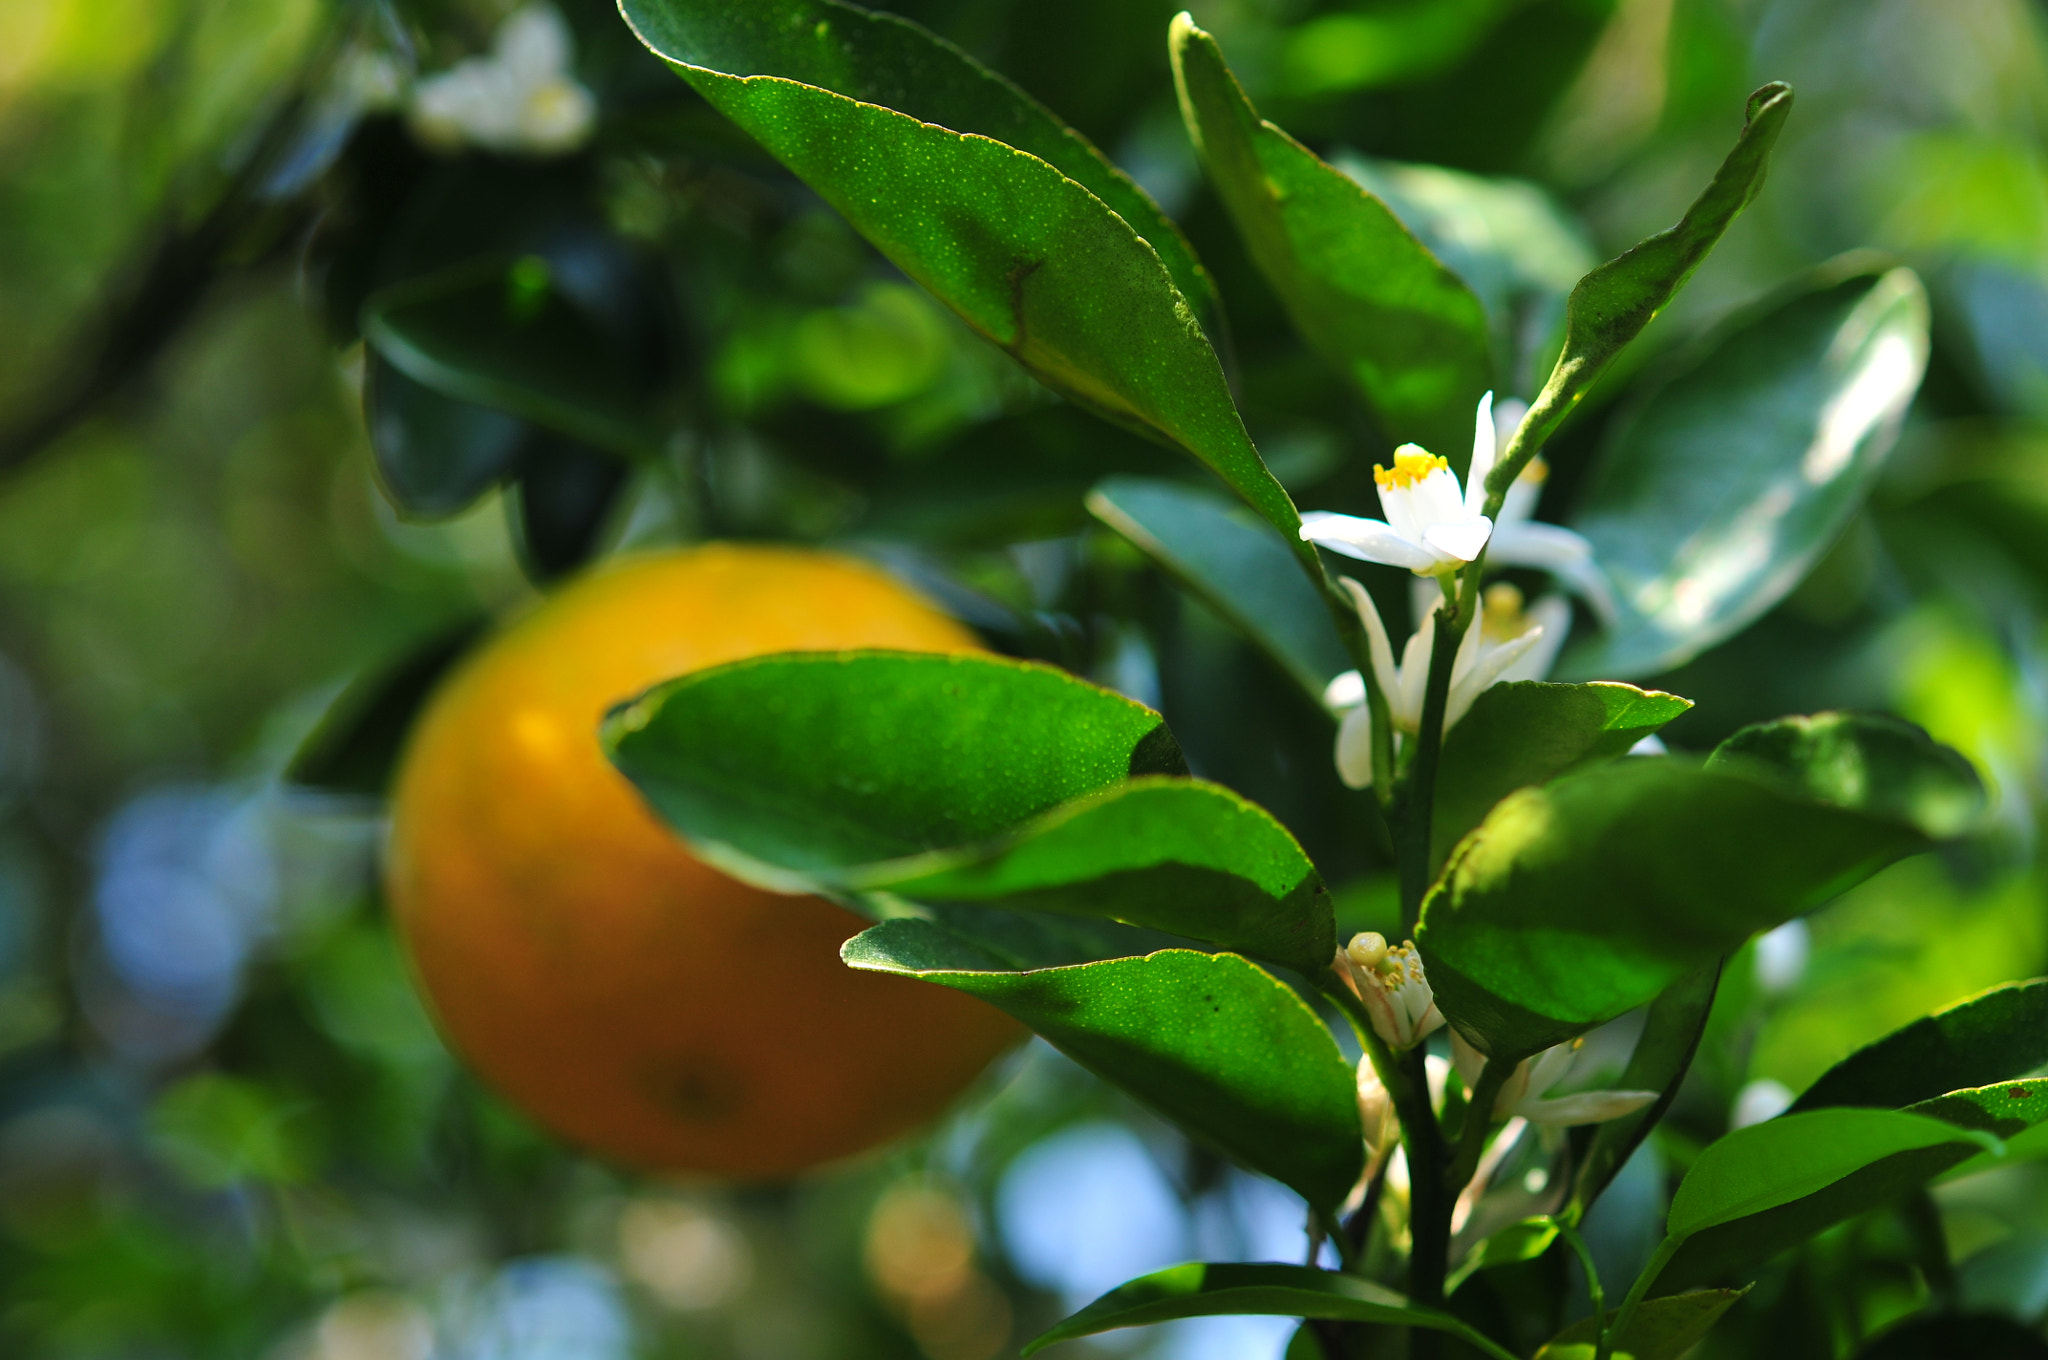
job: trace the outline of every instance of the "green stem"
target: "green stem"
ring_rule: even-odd
[[[1607,1331],[1607,1336],[1617,1343],[1626,1335],[1635,1311],[1658,1277],[1683,1244],[1684,1239],[1666,1236],[1636,1279]],[[1606,1360],[1607,1345],[1604,1339],[1595,1360]]]
[[[1500,1090],[1517,1064],[1488,1059],[1472,1089],[1456,1155],[1446,1174],[1446,1189],[1454,1201],[1472,1179],[1484,1150],[1487,1135],[1494,1123],[1492,1115]]]
[[[1596,1324],[1596,1349],[1595,1360],[1609,1360],[1614,1332],[1610,1329],[1606,1313],[1604,1293],[1594,1261],[1589,1249],[1574,1226],[1560,1218],[1553,1216],[1548,1220],[1578,1259],[1585,1275]]]
[[[1334,1215],[1321,1210],[1314,1210],[1314,1215],[1321,1233],[1335,1244],[1343,1270],[1349,1273],[1356,1273],[1359,1262],[1359,1251],[1345,1231],[1342,1221]]]
[[[1421,903],[1431,883],[1433,864],[1432,845],[1434,794],[1452,678],[1458,651],[1473,616],[1472,605],[1484,556],[1464,568],[1434,616],[1431,658],[1417,737],[1399,795],[1397,811],[1397,857],[1405,932],[1412,933],[1419,920]]]
[[[1449,1228],[1455,1198],[1446,1193],[1447,1149],[1439,1126],[1425,1103],[1424,1116],[1413,1127],[1404,1122],[1404,1138],[1410,1174],[1411,1199],[1409,1295],[1418,1304],[1434,1307],[1443,1301],[1451,1233]],[[1423,1049],[1419,1045],[1403,1056],[1412,1083],[1427,1091]]]

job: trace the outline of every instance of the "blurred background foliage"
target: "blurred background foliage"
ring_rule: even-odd
[[[590,558],[639,545],[741,535],[832,543],[876,556],[1013,652],[1053,660],[1163,707],[1198,768],[1274,808],[1334,874],[1358,927],[1383,919],[1390,899],[1367,804],[1329,771],[1328,727],[1266,662],[1083,514],[1081,493],[1107,471],[1183,474],[1173,458],[1057,403],[890,269],[835,216],[647,55],[601,0],[528,12],[491,0],[9,0],[0,19],[0,825],[0,1352],[25,1357],[515,1360],[916,1356],[989,1360],[1124,1276],[1193,1255],[1288,1259],[1305,1250],[1298,1204],[1207,1156],[1035,1043],[927,1137],[793,1186],[739,1189],[636,1178],[565,1150],[473,1083],[440,1046],[408,983],[376,898],[378,733],[474,630]],[[1596,1254],[1622,1279],[1654,1244],[1668,1169],[1733,1122],[1764,1117],[1841,1055],[1925,1011],[2048,965],[2040,853],[2048,660],[2048,51],[2040,6],[2016,0],[1219,0],[1198,6],[1269,117],[1367,177],[1511,316],[1528,279],[1577,270],[1673,220],[1725,148],[1743,96],[1765,78],[1793,81],[1801,99],[1765,193],[1642,347],[1650,364],[1795,272],[1855,248],[1891,252],[1922,272],[1936,302],[1933,369],[1873,501],[1794,595],[1751,629],[1657,682],[1699,703],[1669,736],[1696,749],[1757,718],[1844,704],[1894,709],[1971,754],[1998,789],[1996,829],[1941,860],[1904,864],[1736,960],[1678,1111],[1588,1223]],[[1380,443],[1334,375],[1303,351],[1201,179],[1172,102],[1164,0],[906,0],[897,6],[1013,78],[1104,148],[1184,224],[1226,299],[1228,351],[1253,437],[1304,504],[1362,510]],[[2048,1190],[2034,1167],[1942,1187],[1934,1197],[1957,1269],[1920,1259],[1898,1211],[1874,1213],[1775,1263],[1704,1354],[1840,1355],[1931,1297],[2040,1324],[2048,1310]],[[1076,1345],[1076,1354],[1278,1355],[1286,1327],[1222,1318]],[[1429,167],[1514,177],[1487,241],[1435,213],[1461,182]],[[1610,413],[1598,395],[1552,448],[1548,518],[1566,506]],[[353,742],[307,747],[321,793],[284,778],[294,752],[355,681]],[[1495,1287],[1565,1293],[1553,1260]],[[1502,250],[1527,273],[1480,276]]]

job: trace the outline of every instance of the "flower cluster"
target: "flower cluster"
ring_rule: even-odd
[[[1533,1124],[1565,1127],[1604,1122],[1638,1111],[1658,1099],[1655,1091],[1631,1090],[1588,1091],[1553,1097],[1548,1094],[1569,1071],[1583,1041],[1576,1040],[1550,1048],[1519,1063],[1501,1086],[1491,1114],[1494,1121],[1520,1117]],[[1450,1035],[1454,1064],[1468,1090],[1475,1086],[1489,1059],[1453,1028]]]

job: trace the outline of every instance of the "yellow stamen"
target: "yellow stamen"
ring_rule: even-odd
[[[1448,470],[1449,465],[1446,459],[1419,450],[1415,452],[1400,451],[1395,454],[1394,467],[1390,470],[1378,465],[1374,466],[1374,479],[1381,490],[1411,488],[1436,470]]]
[[[1524,597],[1521,591],[1510,583],[1499,582],[1487,587],[1483,593],[1482,636],[1489,642],[1497,644],[1511,640],[1527,632],[1531,625],[1524,613]]]

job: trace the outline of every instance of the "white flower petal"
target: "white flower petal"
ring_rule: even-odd
[[[1542,1098],[1570,1070],[1578,1054],[1574,1044],[1565,1043],[1550,1047],[1530,1059],[1528,1065],[1527,1094],[1533,1098]]]
[[[1364,704],[1366,700],[1366,689],[1362,674],[1356,670],[1348,670],[1334,677],[1326,686],[1322,696],[1322,702],[1327,709],[1340,713]]]
[[[1549,572],[1586,600],[1605,625],[1611,625],[1618,614],[1606,577],[1594,561],[1591,546],[1581,535],[1560,526],[1533,522],[1509,523],[1505,515],[1493,534],[1490,556],[1494,564],[1525,566]]]
[[[1543,680],[1548,676],[1570,631],[1571,611],[1568,601],[1561,595],[1551,594],[1544,597],[1526,611],[1526,616],[1540,632],[1539,640],[1499,673],[1496,682]]]
[[[1369,653],[1376,683],[1390,704],[1398,687],[1398,676],[1393,659],[1390,640],[1372,597],[1360,583],[1350,577],[1339,577],[1340,584],[1349,593],[1367,631]]]
[[[1618,1090],[1585,1092],[1549,1099],[1523,1100],[1515,1112],[1532,1123],[1563,1127],[1605,1122],[1638,1111],[1658,1099],[1658,1092]]]
[[[1349,789],[1370,788],[1373,780],[1372,753],[1372,730],[1370,709],[1362,704],[1346,714],[1339,728],[1335,749],[1335,764],[1341,780]]]
[[[1486,547],[1493,528],[1492,521],[1483,515],[1463,522],[1431,524],[1423,533],[1423,543],[1448,557],[1461,562],[1469,562],[1477,558]]]
[[[1390,524],[1379,520],[1324,512],[1311,512],[1304,516],[1300,536],[1304,540],[1357,559],[1413,570],[1427,568],[1437,563],[1439,557],[1422,544],[1404,536]]]
[[[1426,527],[1465,521],[1470,518],[1457,477],[1448,467],[1434,468],[1415,484],[1407,493],[1420,525]]]
[[[1479,401],[1476,413],[1473,449],[1465,480],[1466,491],[1464,501],[1468,514],[1477,515],[1483,506],[1486,496],[1484,483],[1494,464],[1500,447],[1493,417],[1493,394],[1490,390]]]
[[[1446,730],[1464,716],[1478,696],[1500,680],[1504,672],[1517,660],[1532,650],[1542,640],[1542,629],[1538,627],[1504,643],[1484,651],[1473,664],[1468,674],[1454,682],[1445,713]]]
[[[1450,1030],[1450,1042],[1454,1066],[1468,1090],[1474,1086],[1488,1059],[1486,1055],[1476,1048],[1459,1029],[1453,1026]]]
[[[1423,619],[1417,630],[1406,643],[1398,673],[1397,685],[1389,691],[1389,699],[1396,725],[1409,732],[1419,732],[1428,675],[1433,654],[1434,636],[1434,613]]]

